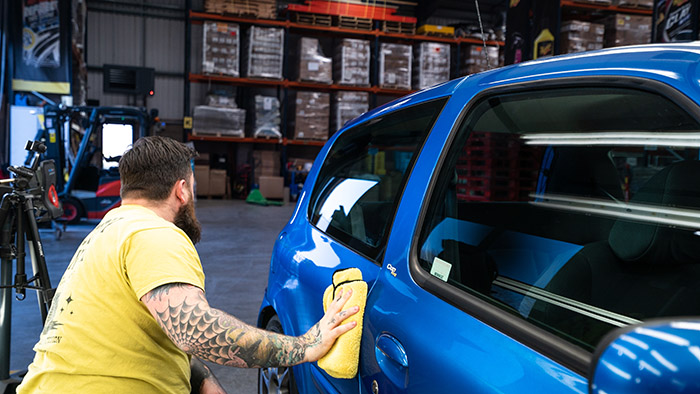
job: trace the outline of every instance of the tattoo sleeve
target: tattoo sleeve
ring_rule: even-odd
[[[170,338],[180,349],[201,359],[224,365],[252,368],[275,366],[290,366],[304,362],[307,349],[318,344],[320,340],[320,331],[317,324],[306,334],[300,337],[292,337],[263,330],[245,323],[219,310],[210,307],[201,289],[187,284],[174,283],[161,286],[144,295],[142,300],[154,316],[161,327]]]

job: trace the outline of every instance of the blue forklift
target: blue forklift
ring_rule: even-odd
[[[78,223],[82,218],[101,219],[110,210],[120,205],[120,182],[118,168],[119,159],[135,140],[147,135],[157,116],[157,109],[148,113],[145,108],[131,107],[95,107],[79,106],[75,107],[55,106],[46,106],[44,112],[44,123],[43,138],[48,150],[43,154],[44,159],[52,159],[56,162],[58,175],[56,186],[63,208],[64,214],[58,221],[67,224]]]

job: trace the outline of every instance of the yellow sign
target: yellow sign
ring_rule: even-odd
[[[192,129],[193,121],[192,117],[184,117],[183,122],[183,128],[186,129]]]

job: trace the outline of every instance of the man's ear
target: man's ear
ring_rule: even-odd
[[[175,195],[180,203],[182,204],[186,204],[187,203],[188,195],[188,187],[187,182],[183,179],[181,179],[176,182],[174,189]]]

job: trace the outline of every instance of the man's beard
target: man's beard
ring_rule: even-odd
[[[179,209],[174,220],[174,224],[185,232],[191,240],[193,244],[197,244],[201,238],[201,226],[195,215],[194,202],[191,198],[188,203]]]

